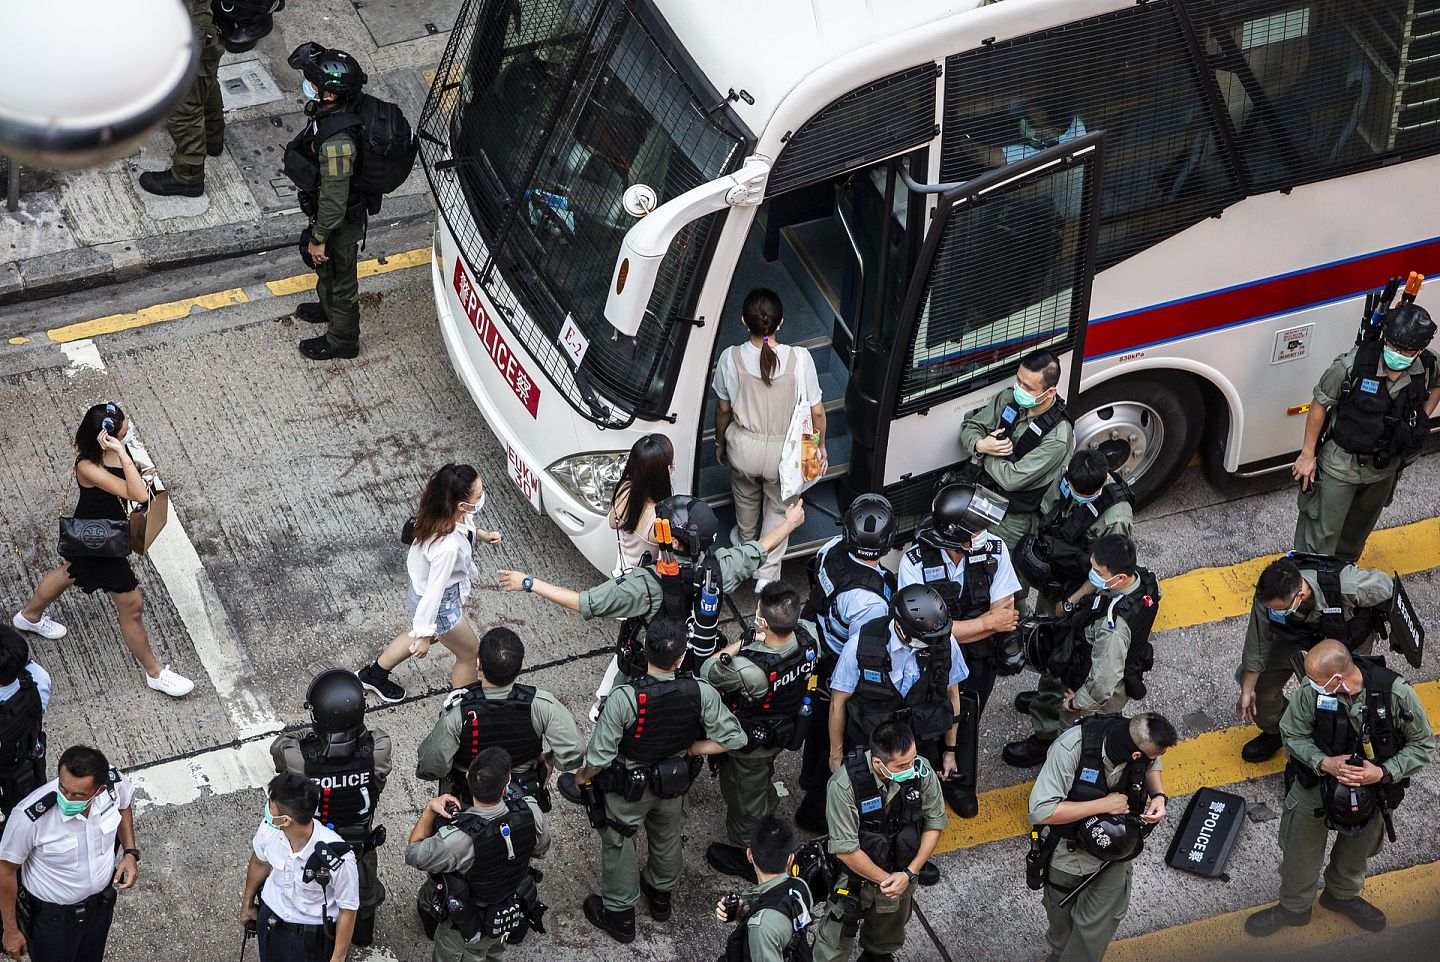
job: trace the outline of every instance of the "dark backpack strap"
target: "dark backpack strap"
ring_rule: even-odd
[[[1061,422],[1068,418],[1065,402],[1057,396],[1054,404],[1036,419],[1018,438],[1014,438],[1010,462],[1019,462],[1039,445],[1042,440]]]
[[[860,824],[862,826],[879,827],[884,825],[884,794],[877,786],[872,771],[866,761],[864,750],[854,749],[845,757],[845,768],[850,781]]]

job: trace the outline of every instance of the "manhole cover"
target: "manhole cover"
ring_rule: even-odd
[[[248,60],[237,63],[220,65],[217,73],[226,110],[234,110],[273,102],[281,99],[282,93],[267,69],[257,60]]]

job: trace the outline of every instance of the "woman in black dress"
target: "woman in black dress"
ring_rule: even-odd
[[[100,589],[109,593],[115,605],[123,642],[144,669],[149,687],[176,698],[191,692],[194,683],[159,662],[152,651],[143,620],[143,602],[138,583],[126,557],[71,556],[45,575],[29,602],[11,621],[16,628],[54,640],[66,635],[66,628],[45,615],[45,611],[68,587],[77,586],[88,595]],[[75,437],[77,457],[74,469],[80,495],[74,514],[76,518],[126,519],[124,500],[140,502],[149,499],[148,487],[125,444],[130,428],[130,421],[116,404],[110,403],[92,406],[83,418]]]

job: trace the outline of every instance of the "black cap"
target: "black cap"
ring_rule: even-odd
[[[306,696],[306,705],[311,711],[315,730],[322,733],[341,733],[360,727],[363,723],[366,702],[364,689],[358,677],[354,672],[341,668],[331,668],[317,675],[312,681]]]
[[[891,615],[903,635],[910,641],[934,644],[950,638],[952,621],[944,599],[936,590],[922,583],[908,585],[896,592],[891,602]]]
[[[670,522],[672,536],[680,552],[690,557],[696,557],[712,546],[718,537],[719,522],[712,508],[701,499],[688,495],[675,495],[659,502],[655,509],[656,516]]]
[[[878,494],[862,494],[853,501],[845,513],[843,520],[844,537],[849,550],[860,558],[875,560],[884,556],[891,549],[897,525],[893,509],[888,499]]]
[[[1436,334],[1436,325],[1427,311],[1418,305],[1411,303],[1400,303],[1385,314],[1383,325],[1383,338],[1395,347],[1407,351],[1421,350],[1429,346]]]

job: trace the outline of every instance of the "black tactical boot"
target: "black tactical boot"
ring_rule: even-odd
[[[953,780],[946,780],[941,782],[942,794],[946,802],[958,817],[967,819],[976,817],[978,813],[978,800],[975,790],[965,788]]]
[[[925,863],[917,874],[917,881],[922,886],[929,887],[939,883],[941,878],[941,874],[937,865],[932,860]]]
[[[1008,765],[1019,768],[1035,767],[1043,763],[1053,741],[1033,734],[1027,738],[1007,744],[1002,751],[1002,760]]]
[[[1262,732],[1243,746],[1241,754],[1244,761],[1252,763],[1264,762],[1274,756],[1283,745],[1283,740],[1280,734]]]
[[[818,834],[828,834],[828,824],[825,812],[825,793],[822,791],[806,792],[795,814],[795,822],[798,827],[807,832]]]
[[[593,894],[586,897],[582,907],[584,915],[591,924],[604,931],[621,944],[629,944],[635,940],[635,911],[633,907],[618,911],[607,910],[600,895]]]
[[[672,893],[668,891],[662,891],[648,884],[642,877],[640,881],[640,888],[647,902],[651,919],[660,922],[665,922],[670,920],[672,913]]]
[[[294,312],[294,316],[298,319],[310,323],[328,323],[328,318],[319,302],[305,302],[298,305]]]
[[[1387,920],[1382,910],[1358,896],[1350,899],[1341,899],[1331,896],[1327,890],[1320,893],[1319,904],[1328,910],[1344,915],[1361,928],[1374,932],[1383,931],[1387,925]]]
[[[1271,935],[1283,927],[1292,926],[1303,926],[1309,924],[1312,912],[1309,908],[1300,913],[1293,913],[1278,905],[1273,906],[1250,915],[1245,921],[1244,928],[1247,934],[1256,938],[1262,938]]]
[[[139,181],[141,188],[150,193],[160,196],[177,195],[191,197],[200,197],[205,193],[203,180],[195,184],[186,184],[175,178],[172,168],[161,171],[148,171],[140,174]]]
[[[1015,698],[1013,704],[1015,711],[1023,715],[1028,715],[1030,710],[1031,705],[1039,692],[1035,690],[1029,690],[1018,693]]]
[[[758,881],[744,849],[734,845],[717,842],[709,845],[705,854],[706,862],[718,872],[724,875],[743,879],[753,884]]]
[[[331,344],[326,336],[321,336],[302,340],[299,344],[300,353],[311,360],[352,359],[358,356],[358,348],[341,349]]]
[[[577,805],[586,805],[574,773],[566,772],[557,777],[556,783],[559,793],[568,801]]]
[[[858,962],[894,962],[894,955],[890,953],[878,953],[864,950],[858,958]]]

